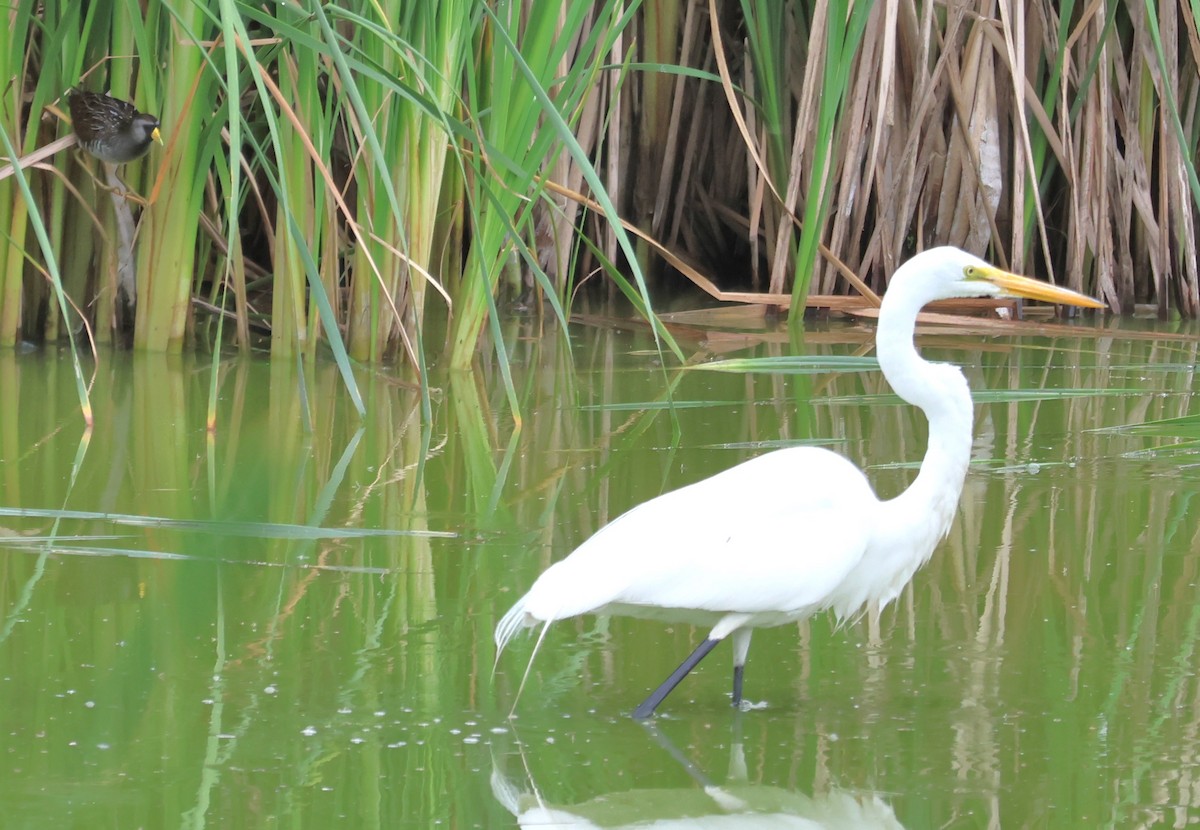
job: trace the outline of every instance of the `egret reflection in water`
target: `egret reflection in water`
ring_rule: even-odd
[[[904,829],[889,805],[878,793],[833,789],[809,795],[779,787],[751,783],[747,780],[743,744],[736,739],[731,746],[729,783],[716,785],[657,730],[650,728],[653,738],[685,769],[696,784],[689,788],[630,790],[599,795],[587,801],[571,805],[560,805],[544,798],[531,776],[525,789],[494,764],[491,780],[492,795],[517,819],[518,827],[541,830],[581,830],[651,828],[659,830],[822,830]]]

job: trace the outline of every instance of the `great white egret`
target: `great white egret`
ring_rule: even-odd
[[[957,366],[922,360],[912,342],[919,309],[933,300],[974,297],[1020,297],[1101,309],[1102,303],[1076,292],[1000,270],[977,257],[952,247],[938,247],[913,256],[895,272],[877,318],[876,351],[883,374],[899,397],[922,410],[928,421],[928,446],[917,477],[902,494],[885,502],[877,498],[863,473],[847,459],[825,448],[799,447],[776,450],[639,505],[600,529],[566,558],[547,569],[496,626],[497,659],[514,635],[523,628],[543,625],[530,665],[551,622],[587,613],[625,615],[713,627],[705,640],[634,712],[635,718],[648,718],[685,675],[724,638],[733,636],[733,704],[741,703],[744,666],[753,629],[799,621],[827,608],[843,621],[872,603],[881,609],[895,598],[949,530],[964,482],[972,440],[972,401],[965,377]]]

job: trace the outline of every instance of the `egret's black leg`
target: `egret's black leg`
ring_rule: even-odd
[[[732,705],[739,710],[743,697],[743,688],[744,668],[747,657],[751,636],[753,629],[747,628],[736,629],[732,634],[733,654],[733,674]]]
[[[651,717],[656,709],[667,696],[679,683],[720,641],[716,639],[706,639],[683,661],[677,669],[634,710],[633,717],[639,719],[643,719]]]

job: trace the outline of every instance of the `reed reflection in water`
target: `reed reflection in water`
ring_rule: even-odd
[[[663,371],[644,337],[591,328],[575,330],[571,351],[515,321],[507,332],[523,422],[515,430],[495,367],[435,383],[428,419],[417,392],[385,374],[364,374],[365,421],[343,397],[335,366],[306,366],[302,394],[294,366],[237,359],[221,364],[213,430],[207,430],[210,364],[184,358],[104,357],[93,395],[97,427],[84,434],[70,364],[52,353],[0,354],[0,792],[12,825],[161,826],[164,815],[217,826],[263,826],[284,818],[311,826],[511,826],[512,817],[491,794],[492,747],[502,736],[527,645],[493,678],[491,632],[499,616],[540,571],[628,507],[781,444],[821,441],[862,464],[884,498],[906,486],[924,449],[923,421],[889,396],[878,374],[734,375]],[[745,714],[749,783],[799,794],[876,793],[903,825],[1149,826],[1200,810],[1193,782],[1200,745],[1198,468],[1176,438],[1109,431],[1194,410],[1196,342],[1122,337],[1119,331],[1107,338],[924,338],[925,354],[965,365],[972,388],[1000,390],[977,404],[971,467],[952,533],[891,610],[838,631],[823,617],[801,627],[759,631],[748,668],[763,709]],[[694,786],[625,716],[630,702],[660,682],[663,657],[687,651],[697,631],[631,620],[584,619],[553,631],[530,679],[518,724],[538,789],[552,805],[584,804],[604,793]],[[663,726],[699,768],[728,764],[727,664],[719,662],[681,686],[680,717]],[[812,329],[803,345],[765,339],[757,354],[852,354],[872,333],[863,327]],[[579,752],[547,770],[540,742],[549,736]],[[668,387],[677,403],[678,439],[665,400]]]

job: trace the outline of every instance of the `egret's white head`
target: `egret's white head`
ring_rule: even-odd
[[[897,295],[921,305],[939,299],[978,297],[1018,297],[1102,309],[1103,303],[1073,291],[999,269],[979,257],[951,246],[943,246],[926,250],[909,259],[896,273],[885,296]]]

